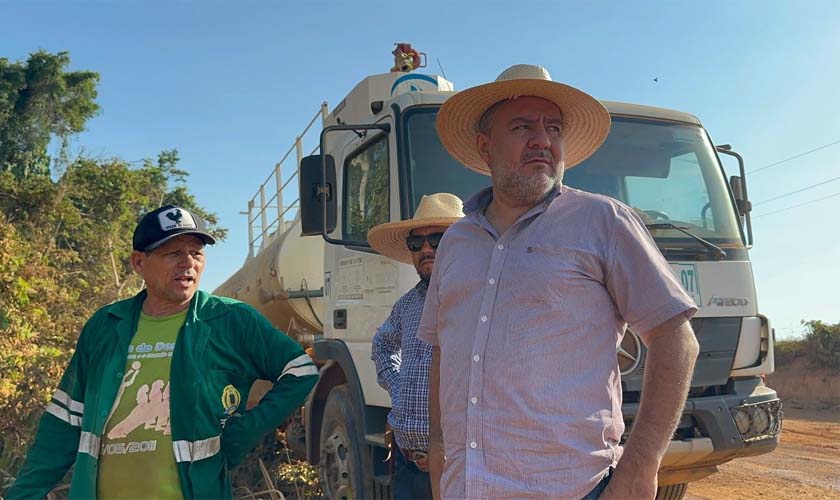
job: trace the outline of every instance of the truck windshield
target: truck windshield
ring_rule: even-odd
[[[410,109],[405,113],[406,134],[409,163],[409,185],[411,186],[413,207],[417,206],[422,196],[440,192],[447,192],[457,195],[464,201],[480,190],[490,185],[490,177],[467,169],[451,156],[447,152],[440,142],[435,127],[438,107],[420,107]]]
[[[613,117],[611,132],[601,148],[582,164],[566,171],[563,184],[582,190],[603,194],[617,199],[634,208],[648,225],[655,225],[652,234],[661,245],[679,244],[682,248],[701,245],[679,230],[667,227],[667,223],[683,228],[695,235],[719,245],[742,245],[741,233],[723,173],[704,130],[699,126],[633,118]],[[415,207],[423,195],[443,191],[454,193],[464,199],[490,184],[490,179],[463,167],[447,153],[440,143],[435,130],[436,108],[420,108],[407,111],[405,115],[413,202]]]

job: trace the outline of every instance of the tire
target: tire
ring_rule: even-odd
[[[681,483],[677,484],[662,486],[658,488],[655,500],[681,500],[685,495],[687,493],[688,483]]]
[[[367,485],[371,484],[370,475],[370,468],[367,464],[365,445],[357,411],[348,386],[344,384],[335,387],[329,392],[325,406],[321,429],[320,452],[320,465],[321,485],[326,499],[333,499],[347,500],[368,498]]]

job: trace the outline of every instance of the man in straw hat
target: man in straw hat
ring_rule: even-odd
[[[422,197],[413,219],[405,221],[381,224],[371,229],[367,237],[371,246],[381,254],[403,263],[413,264],[420,278],[419,282],[396,302],[389,317],[376,333],[373,339],[372,358],[376,365],[379,384],[389,392],[393,403],[388,418],[397,446],[392,451],[395,455],[395,482],[393,490],[395,500],[432,498],[431,484],[428,469],[428,382],[431,346],[417,340],[416,335],[439,243],[446,229],[463,216],[462,201],[456,196],[446,192]]]
[[[465,205],[466,216],[449,229],[430,282],[418,337],[434,346],[430,376],[430,455],[433,477],[442,469],[441,489],[443,498],[654,498],[658,468],[682,409],[699,347],[688,322],[696,310],[634,211],[616,200],[562,186],[562,173],[586,159],[602,144],[610,128],[610,115],[596,99],[574,88],[552,81],[545,68],[521,64],[504,71],[496,81],[457,93],[442,106],[436,122],[440,139],[449,152],[468,168],[491,175],[492,186],[476,194]],[[631,435],[622,449],[622,391],[616,353],[628,325],[648,347],[641,404]],[[445,445],[445,465],[438,447]]]

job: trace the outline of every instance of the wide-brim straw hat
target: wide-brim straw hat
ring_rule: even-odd
[[[423,196],[412,219],[403,221],[380,224],[371,228],[368,234],[368,240],[372,248],[381,254],[403,263],[413,263],[411,251],[407,247],[406,238],[412,230],[424,227],[442,226],[447,228],[464,216],[462,200],[455,195],[448,193],[438,193],[430,195]]]
[[[535,96],[554,102],[559,108],[563,116],[563,137],[565,145],[565,168],[570,168],[582,162],[596,151],[607,137],[611,122],[609,113],[601,103],[591,96],[575,88],[552,80],[547,70],[540,66],[522,64],[513,66],[502,72],[494,82],[466,89],[449,98],[443,105],[438,114],[436,126],[441,142],[450,154],[467,167],[488,176],[491,170],[478,153],[476,141],[479,120],[488,109],[499,101],[517,98],[523,96]]]

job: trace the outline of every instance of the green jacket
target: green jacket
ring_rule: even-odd
[[[239,463],[264,435],[282,423],[304,400],[317,381],[319,371],[297,343],[275,328],[253,308],[240,302],[199,291],[192,300],[184,325],[178,335],[170,368],[170,417],[173,448],[184,498],[232,498],[228,467]],[[43,416],[34,442],[15,482],[6,494],[6,500],[43,498],[75,463],[70,492],[70,499],[96,498],[100,439],[122,380],[130,342],[136,330],[142,305],[146,295],[144,290],[135,297],[106,306],[95,313],[82,330],[75,352]],[[274,380],[275,386],[254,409],[244,411],[249,388],[256,379]],[[242,396],[235,414],[229,417],[232,389],[224,389],[232,384]]]

